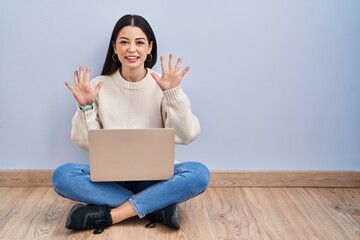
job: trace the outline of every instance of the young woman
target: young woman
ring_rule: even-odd
[[[103,68],[102,75],[90,81],[90,70],[88,66],[85,71],[81,65],[74,73],[74,87],[67,82],[65,83],[76,99],[78,107],[72,122],[71,138],[75,144],[84,149],[88,149],[88,129],[160,128],[174,128],[176,132],[176,144],[187,144],[193,141],[201,131],[198,120],[192,113],[189,99],[180,86],[180,82],[190,67],[181,70],[181,57],[175,64],[173,55],[169,54],[169,63],[161,56],[162,76],[150,69],[156,64],[157,52],[157,45],[155,36],[149,24],[143,17],[136,15],[125,15],[115,25],[110,41],[108,51]],[[91,183],[89,165],[81,163],[67,163],[57,168],[53,174],[53,183],[55,191],[61,196],[81,202],[87,203],[87,205],[77,204],[70,210],[66,224],[66,228],[75,230],[86,229],[95,229],[93,233],[100,233],[107,227],[131,217],[137,216],[141,218],[146,217],[151,220],[146,227],[154,227],[157,221],[177,230],[180,226],[179,217],[176,204],[187,200],[204,192],[209,182],[210,175],[208,170],[203,164],[196,162],[175,163],[173,178],[165,181],[92,182]]]

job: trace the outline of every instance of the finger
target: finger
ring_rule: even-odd
[[[69,84],[71,83],[65,82],[65,84],[69,90],[73,91],[74,88]]]
[[[161,80],[161,78],[155,73],[151,73],[152,77],[157,81],[155,82],[160,82]]]
[[[79,82],[78,75],[78,71],[76,71],[78,70],[74,71],[74,82],[76,86]]]
[[[151,73],[151,74],[157,83],[160,88],[164,91],[165,90],[164,85],[160,77],[155,73]]]
[[[190,67],[188,66],[181,72],[180,76],[183,77],[184,77],[185,74],[189,71]]]
[[[160,57],[162,72],[164,73],[166,70],[166,65],[165,60],[163,56]]]
[[[173,55],[171,52],[169,55],[169,70],[173,70]]]
[[[89,83],[90,81],[90,68],[88,67],[86,67],[85,80],[85,82]]]
[[[80,66],[79,69],[79,83],[83,82],[84,80],[83,66]]]
[[[96,94],[98,94],[100,90],[103,85],[103,82],[99,82],[96,86],[95,90]]]
[[[177,72],[179,72],[181,66],[182,60],[181,58],[178,58],[177,65],[176,63],[175,70]]]

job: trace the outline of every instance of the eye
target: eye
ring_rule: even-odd
[[[136,42],[137,45],[141,45],[145,44],[145,42],[141,41]]]
[[[128,42],[124,40],[123,40],[119,42],[121,45],[126,45]]]

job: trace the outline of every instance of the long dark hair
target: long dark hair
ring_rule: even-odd
[[[114,51],[112,43],[116,41],[118,34],[123,27],[128,26],[135,26],[141,28],[145,34],[149,43],[153,42],[152,43],[152,48],[151,53],[152,57],[150,61],[145,60],[144,67],[147,68],[152,68],[155,64],[157,60],[157,44],[155,36],[153,31],[151,27],[147,21],[142,16],[136,15],[126,15],[121,18],[118,21],[115,25],[110,39],[109,46],[107,54],[102,71],[101,75],[108,75],[114,73],[117,69],[121,68],[121,61],[113,61],[112,57],[114,53]]]

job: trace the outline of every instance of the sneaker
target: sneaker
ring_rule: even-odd
[[[68,215],[65,227],[68,229],[76,230],[91,229],[95,229],[92,233],[97,234],[103,232],[105,228],[112,225],[112,219],[110,213],[111,208],[109,206],[87,205],[77,204],[73,206]]]
[[[146,218],[150,219],[149,223],[144,226],[147,228],[154,228],[156,222],[161,223],[171,228],[175,229],[179,229],[180,227],[180,219],[178,210],[178,206],[175,204],[169,206],[159,210],[146,216]]]

